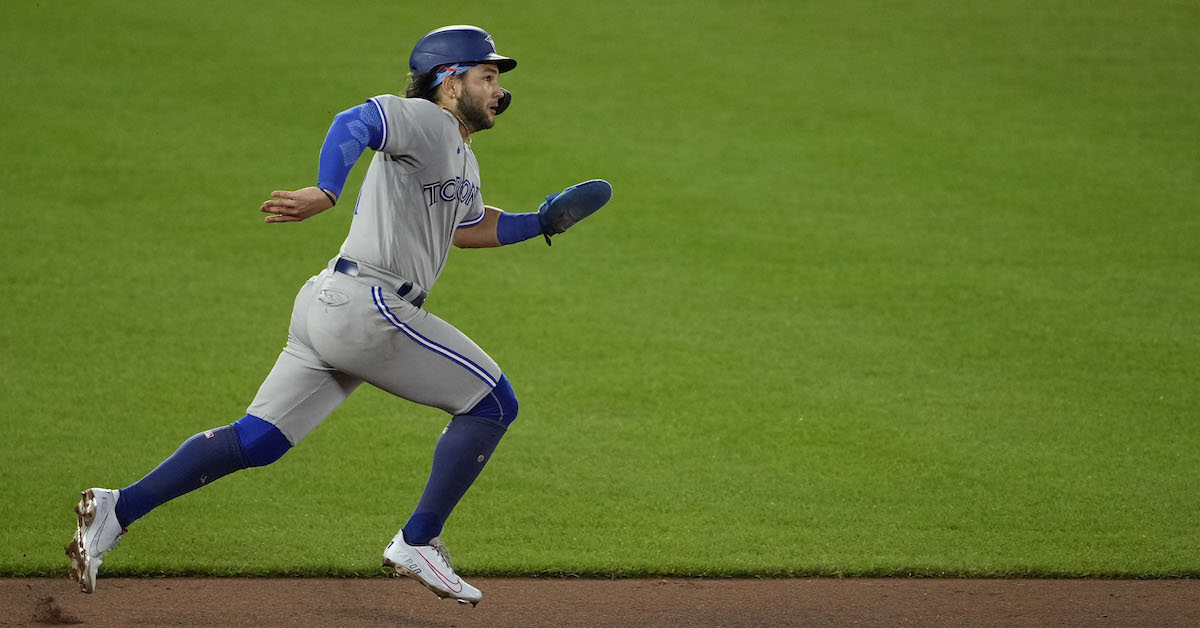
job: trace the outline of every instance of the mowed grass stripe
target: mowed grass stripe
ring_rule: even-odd
[[[614,182],[614,203],[548,248],[532,244],[492,251],[456,251],[428,306],[491,351],[515,384],[523,414],[446,530],[464,574],[719,575],[1193,576],[1198,442],[1195,383],[1200,377],[1197,170],[1197,9],[1169,2],[1030,3],[800,6],[764,1],[747,5],[667,3],[584,9],[585,35],[557,28],[575,9],[548,3],[462,6],[463,14],[495,16],[484,25],[522,66],[503,78],[517,98],[496,129],[477,138],[487,202],[530,212],[546,193],[597,175]],[[238,419],[283,345],[294,290],[334,255],[351,217],[345,207],[282,230],[261,225],[256,208],[270,190],[311,184],[318,145],[333,113],[400,86],[409,45],[445,19],[416,24],[401,7],[381,4],[367,10],[378,24],[394,24],[386,50],[361,34],[361,18],[300,2],[218,12],[132,4],[66,19],[60,7],[15,8],[0,37],[6,86],[3,168],[7,198],[0,222],[13,263],[0,272],[9,297],[0,338],[6,438],[0,441],[0,513],[17,524],[0,533],[0,574],[60,573],[77,490],[131,483],[193,433]],[[364,389],[278,464],[237,474],[150,514],[105,563],[106,574],[375,575],[380,552],[418,497],[444,415]],[[280,19],[322,24],[324,36],[299,47],[263,34]]]

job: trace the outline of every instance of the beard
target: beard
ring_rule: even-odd
[[[489,118],[489,113],[488,109],[482,101],[471,96],[465,90],[459,101],[459,111],[465,123],[472,127],[470,131],[475,131],[489,129],[494,125],[494,118]]]

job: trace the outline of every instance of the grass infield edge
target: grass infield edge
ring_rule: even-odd
[[[1019,568],[1003,570],[943,570],[928,568],[865,569],[863,570],[809,569],[732,570],[683,569],[679,570],[464,570],[461,575],[468,577],[508,578],[597,579],[646,579],[669,578],[708,579],[890,578],[903,579],[1057,579],[1126,580],[1183,580],[1200,579],[1200,569],[1143,572],[1121,571],[1077,571],[1037,568]],[[395,576],[391,571],[382,567],[372,570],[354,570],[336,567],[297,569],[235,570],[184,568],[165,570],[121,569],[106,570],[102,577],[123,578],[180,578],[184,577],[217,578],[367,578]],[[68,567],[62,569],[24,571],[0,568],[0,578],[41,578],[68,577]]]

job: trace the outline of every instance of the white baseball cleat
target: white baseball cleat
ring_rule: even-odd
[[[453,570],[450,553],[438,537],[434,537],[428,545],[409,545],[405,540],[401,530],[384,551],[383,567],[393,567],[397,574],[417,580],[441,598],[452,598],[461,603],[471,603],[474,607],[482,598],[482,593],[459,577]]]
[[[70,577],[79,583],[83,593],[95,592],[97,573],[104,555],[116,547],[125,530],[121,527],[116,516],[115,507],[119,497],[119,491],[99,488],[93,488],[83,492],[80,500],[74,509],[77,515],[77,531],[71,543],[66,546],[66,554],[71,561]]]

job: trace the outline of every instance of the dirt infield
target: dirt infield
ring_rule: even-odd
[[[372,578],[359,579],[101,579],[97,593],[86,596],[65,578],[0,579],[0,626],[78,625],[99,627],[158,626],[454,627],[497,626],[679,626],[688,628],[750,626],[1154,626],[1200,626],[1200,580],[1122,581],[1096,580],[816,579],[765,580],[743,579],[599,580],[569,579],[473,579],[486,598],[477,608],[438,599],[412,580]]]

